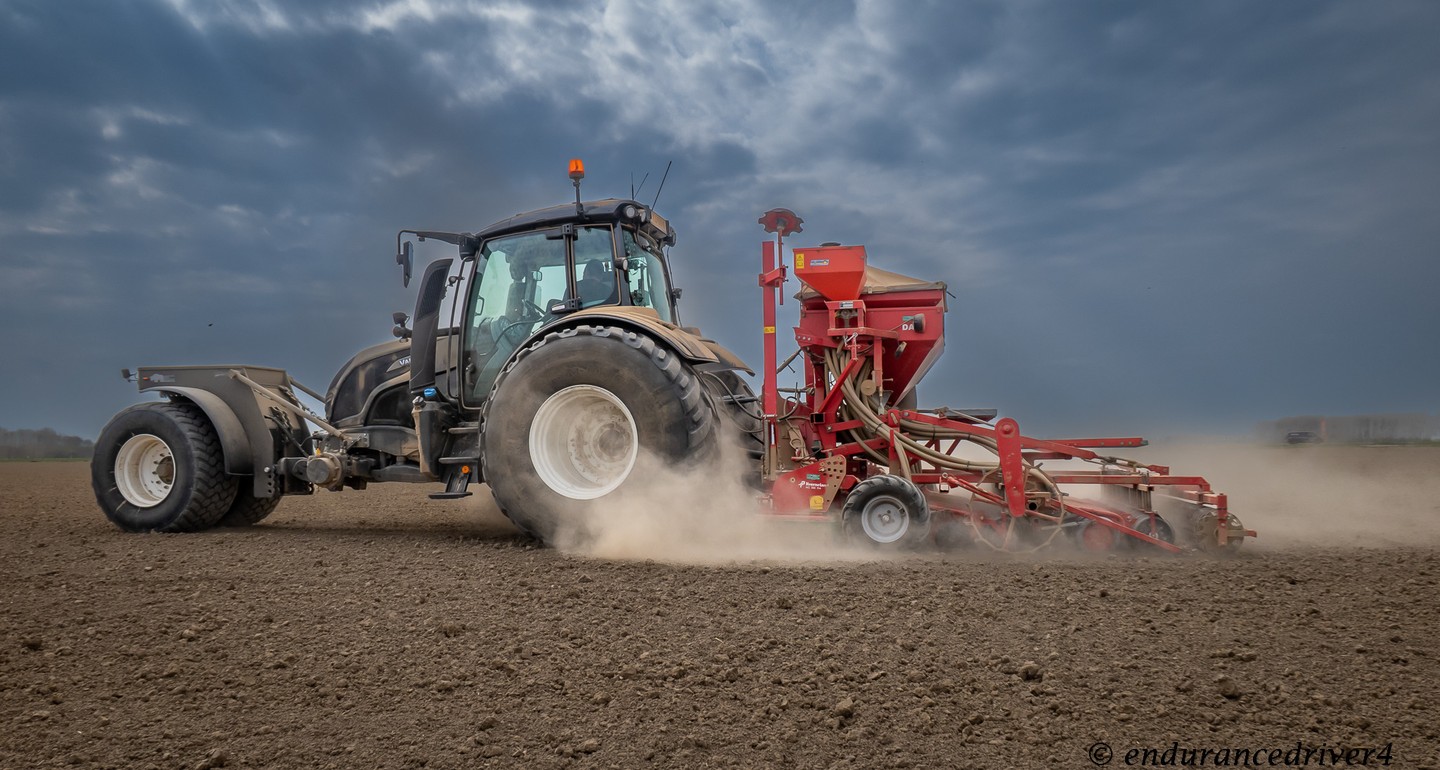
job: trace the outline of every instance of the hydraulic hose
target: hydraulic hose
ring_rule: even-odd
[[[911,420],[900,420],[897,429],[885,424],[868,398],[862,395],[856,383],[869,373],[870,363],[866,363],[844,380],[838,379],[850,362],[848,356],[838,351],[827,351],[825,361],[828,380],[837,381],[844,397],[841,406],[842,416],[847,420],[860,420],[868,436],[858,430],[850,431],[851,437],[862,445],[867,456],[883,464],[888,464],[890,458],[862,443],[868,439],[883,438],[896,443],[902,472],[907,478],[910,474],[909,454],[913,454],[937,467],[955,470],[992,474],[998,470],[1000,463],[965,460],[926,446],[910,434],[915,434],[928,439],[939,438],[957,439],[974,443],[998,455],[998,447],[992,439]],[[1035,480],[1054,496],[1060,508],[1058,520],[1063,521],[1064,515],[1063,495],[1054,480],[1032,464],[1026,462],[1025,475]]]

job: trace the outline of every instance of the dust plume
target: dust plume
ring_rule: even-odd
[[[1169,466],[1176,474],[1198,474],[1207,477],[1217,491],[1229,494],[1230,510],[1240,516],[1246,527],[1257,530],[1259,537],[1245,548],[1283,548],[1296,545],[1386,547],[1440,545],[1440,447],[1422,446],[1297,445],[1278,446],[1249,443],[1192,443],[1176,442],[1146,448],[1141,459]]]
[[[644,480],[609,496],[557,535],[555,545],[564,551],[605,559],[644,560],[691,564],[719,564],[754,561],[775,562],[871,561],[888,557],[872,549],[845,544],[829,523],[785,521],[764,515],[756,492],[743,482],[744,472],[753,462],[737,450],[722,452],[719,459],[691,469],[668,466],[654,457],[641,455],[631,477]]]
[[[1229,494],[1231,511],[1259,535],[1245,549],[1278,550],[1294,547],[1440,546],[1440,447],[1290,446],[1175,441],[1131,452],[1137,459],[1169,466],[1175,474],[1207,476],[1216,491]],[[650,456],[638,460],[634,477],[645,480],[610,497],[560,532],[553,543],[562,550],[594,558],[693,564],[724,564],[749,562],[806,563],[889,560],[909,557],[845,542],[835,528],[826,523],[779,520],[764,514],[756,492],[741,482],[750,460],[732,451],[718,460],[690,470],[670,467]],[[1063,559],[1074,556],[1067,537],[1046,552]],[[961,548],[961,558],[990,557],[982,547]],[[1186,523],[1178,518],[1171,522],[1177,529]]]

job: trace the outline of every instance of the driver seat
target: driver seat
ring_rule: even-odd
[[[582,279],[577,282],[577,294],[583,308],[606,304],[615,304],[618,300],[618,290],[614,273],[606,270],[603,260],[595,259],[585,263]]]

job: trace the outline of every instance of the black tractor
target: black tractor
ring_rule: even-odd
[[[413,319],[394,313],[394,340],[362,350],[343,366],[323,395],[298,384],[281,369],[236,365],[141,367],[134,376],[140,389],[165,399],[126,408],[109,422],[97,441],[91,477],[99,505],[110,520],[127,531],[184,532],[259,522],[286,496],[391,481],[444,484],[431,498],[465,498],[470,484],[487,482],[502,511],[522,530],[544,540],[553,536],[562,523],[639,483],[641,458],[685,466],[710,460],[726,440],[757,456],[761,447],[754,395],[739,372],[752,373],[734,354],[679,321],[667,254],[676,237],[667,220],[634,199],[579,200],[579,172],[572,163],[576,202],[516,215],[474,233],[400,230],[396,258],[409,285],[414,249],[405,236],[453,244],[459,254],[430,263],[421,273]],[[324,403],[323,418],[301,404],[297,389]]]

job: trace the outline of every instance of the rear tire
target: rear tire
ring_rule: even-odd
[[[526,348],[500,374],[485,406],[482,435],[484,475],[502,512],[522,531],[550,543],[562,532],[583,534],[589,517],[604,503],[643,485],[636,463],[650,457],[672,466],[689,465],[713,458],[718,450],[716,416],[706,402],[698,376],[676,354],[645,335],[616,327],[581,326],[549,333]]]
[[[862,480],[851,490],[842,507],[842,521],[847,538],[852,542],[882,549],[903,550],[916,548],[928,539],[930,532],[930,512],[922,490],[909,480],[894,475],[879,475]]]
[[[188,402],[145,403],[127,408],[111,419],[98,438],[91,467],[92,485],[98,504],[109,520],[128,532],[192,532],[211,528],[226,514],[236,496],[237,480],[225,473],[223,452],[216,432],[203,411]]]
[[[281,497],[267,498],[256,498],[249,487],[250,479],[242,479],[234,501],[218,523],[221,527],[242,527],[254,525],[271,514],[280,503]]]

